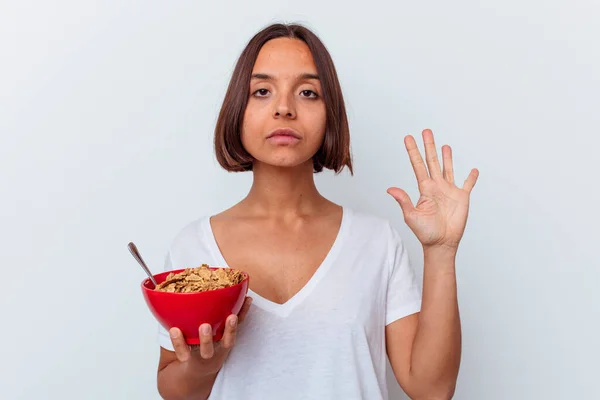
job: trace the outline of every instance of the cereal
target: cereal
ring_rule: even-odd
[[[212,271],[206,263],[201,266],[196,268],[188,268],[183,271],[176,274],[171,272],[167,277],[165,281],[159,284],[155,289],[157,291],[177,293],[191,293],[208,291],[232,286],[238,284],[243,281],[244,277],[241,271],[225,268],[219,268]]]

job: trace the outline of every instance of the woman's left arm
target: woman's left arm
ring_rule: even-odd
[[[448,145],[442,147],[443,170],[440,165],[432,132],[425,129],[423,136],[426,159],[424,163],[413,136],[405,137],[405,144],[419,187],[420,197],[415,207],[406,192],[398,188],[389,188],[387,192],[396,199],[402,208],[405,221],[422,244],[424,253],[423,294],[421,312],[398,320],[386,326],[386,341],[387,351],[395,376],[403,389],[413,400],[428,399],[449,399],[453,396],[459,369],[461,354],[461,327],[457,299],[455,261],[459,243],[464,232],[468,214],[470,194],[477,180],[479,173],[477,169],[473,169],[461,189],[455,185],[451,149]]]

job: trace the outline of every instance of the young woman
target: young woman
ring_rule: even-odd
[[[412,399],[445,399],[452,398],[460,364],[461,336],[455,274],[455,255],[466,224],[470,194],[479,174],[474,168],[462,187],[455,186],[450,146],[442,147],[443,168],[438,159],[432,131],[423,131],[426,159],[424,163],[413,136],[406,136],[405,143],[421,195],[415,207],[404,190],[392,187],[387,192],[399,202],[406,222],[422,244],[424,253],[424,278],[422,295],[400,237],[387,221],[333,203],[318,193],[312,176],[326,168],[339,172],[346,166],[352,173],[348,124],[343,97],[334,65],[326,48],[312,32],[302,26],[274,24],[255,35],[240,56],[224,100],[215,131],[215,150],[218,161],[227,171],[253,171],[253,184],[246,198],[218,215],[201,218],[184,227],[171,244],[165,270],[192,267],[205,263],[244,270],[251,276],[249,295],[239,316],[230,315],[223,339],[213,345],[210,325],[200,325],[201,345],[190,349],[177,328],[160,331],[159,393],[166,399],[387,399],[386,376],[386,355],[401,386]]]

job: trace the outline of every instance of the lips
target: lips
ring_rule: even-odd
[[[267,137],[267,139],[278,137],[288,137],[298,139],[302,138],[301,137],[297,132],[291,129],[287,128],[282,128],[284,129],[277,129],[270,133]]]

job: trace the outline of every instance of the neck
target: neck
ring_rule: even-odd
[[[312,160],[294,168],[276,167],[257,162],[253,166],[253,183],[247,196],[241,203],[257,214],[269,217],[290,217],[313,214],[317,213],[327,201],[317,190],[314,179]]]

